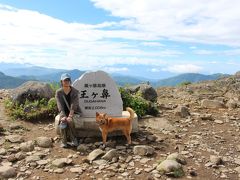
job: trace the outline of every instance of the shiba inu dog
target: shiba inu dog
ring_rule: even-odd
[[[109,132],[115,131],[117,130],[121,130],[126,137],[129,145],[130,143],[131,145],[131,137],[132,125],[132,121],[134,118],[134,111],[130,108],[129,107],[125,109],[130,113],[130,116],[126,118],[122,118],[108,117],[106,113],[102,113],[96,112],[96,122],[99,126],[100,129],[102,133],[103,144],[105,145],[107,140],[107,136]]]

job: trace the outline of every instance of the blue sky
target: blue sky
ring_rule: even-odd
[[[154,0],[74,0],[0,0],[0,62],[29,63],[40,66],[58,68],[88,70],[104,70],[108,72],[159,79],[178,74],[191,72],[207,74],[218,73],[226,73],[233,74],[240,69],[240,14],[239,10],[240,0],[231,0],[230,4],[228,0],[195,0],[191,1],[185,0],[178,1]]]

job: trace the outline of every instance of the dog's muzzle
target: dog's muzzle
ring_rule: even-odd
[[[95,122],[100,126],[100,125],[104,125],[105,123],[105,121],[99,121]]]

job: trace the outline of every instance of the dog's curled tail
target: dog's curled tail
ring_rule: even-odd
[[[133,109],[129,107],[126,108],[126,109],[130,114],[129,120],[133,120],[134,119],[134,115],[135,113]]]

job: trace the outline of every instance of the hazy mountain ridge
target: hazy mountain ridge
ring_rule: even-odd
[[[197,82],[207,80],[215,80],[228,75],[218,74],[210,75],[194,74],[190,73],[192,74],[181,74],[181,75],[166,79],[153,82],[149,81],[148,81],[151,85],[155,87],[168,86],[175,86],[181,83],[182,82],[187,82],[185,81],[192,82]],[[8,76],[0,72],[0,82],[1,80],[0,88],[14,88],[29,80],[34,80],[48,82],[59,82],[60,77],[63,72],[59,72],[59,73],[42,76],[28,76],[14,77]],[[134,77],[126,76],[122,76],[118,75],[120,76],[112,76],[112,77],[116,83],[120,86],[129,85],[135,85],[141,83],[148,82],[136,78]],[[74,71],[64,71],[64,72],[68,72],[71,76],[73,81],[81,76],[84,72],[85,71],[72,70]]]
[[[49,74],[55,73],[63,71],[67,71],[63,69],[60,69],[48,68],[37,66],[25,66],[27,67],[21,66],[23,67],[15,67],[6,69],[6,68],[2,70],[0,69],[4,74],[17,77],[20,76],[24,75],[25,76],[43,76]]]
[[[207,75],[196,73],[183,73],[185,74],[180,74],[180,75],[165,79],[156,81],[157,82],[152,82],[152,85],[156,87],[167,86],[175,86],[183,82],[189,82],[193,83],[208,80],[214,80],[218,79],[222,77],[226,77],[231,75],[218,73],[217,74]]]
[[[61,74],[66,73],[68,73],[71,77],[73,82],[76,78],[77,79],[84,73],[86,72],[84,71],[82,71],[75,69],[71,70],[64,70],[54,73],[52,73],[36,77],[38,78],[36,79],[40,81],[55,82],[59,82],[60,80]]]
[[[21,64],[18,69],[18,64],[4,63],[0,63],[1,65],[0,72],[2,71],[4,73],[0,73],[0,82],[1,82],[0,88],[14,88],[29,80],[34,80],[48,82],[59,82],[62,73],[69,73],[73,81],[79,78],[82,74],[87,71],[81,71],[77,69],[69,70],[60,69],[48,68],[37,66],[32,66],[29,64]],[[122,86],[127,85],[135,85],[140,83],[149,82],[152,86],[156,87],[167,86],[175,86],[183,82],[187,81],[192,83],[201,81],[210,80],[215,80],[221,77],[225,77],[230,75],[224,74],[217,74],[207,75],[196,73],[187,73],[178,75],[170,78],[158,80],[146,79],[148,78],[124,75],[117,73],[112,73],[110,75],[118,85]]]
[[[121,86],[127,85],[138,84],[144,82],[143,80],[133,77],[120,75],[113,75],[115,76],[111,76],[116,83]]]
[[[21,85],[23,83],[29,80],[26,79],[23,79],[15,77],[8,76],[1,72],[0,73],[0,89],[3,89],[14,88]]]

